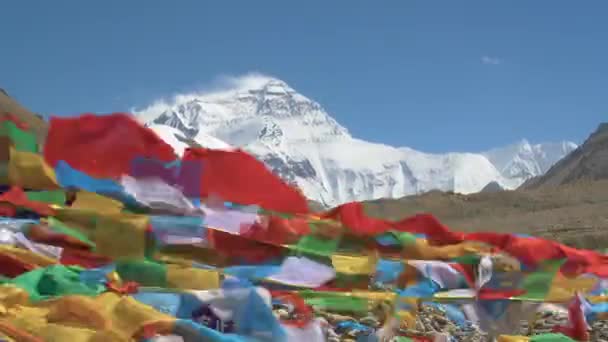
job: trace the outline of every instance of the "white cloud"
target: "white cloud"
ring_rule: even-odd
[[[494,56],[492,56],[485,55],[481,57],[481,62],[486,65],[497,65],[502,64],[503,61],[499,58]]]

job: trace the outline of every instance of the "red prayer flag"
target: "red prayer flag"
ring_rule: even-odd
[[[589,341],[590,335],[587,329],[587,324],[585,316],[582,309],[582,304],[581,299],[579,294],[577,294],[572,302],[568,305],[569,319],[568,325],[558,325],[553,328],[553,332],[561,333],[575,340],[580,341]]]
[[[55,213],[53,209],[46,203],[34,201],[29,200],[25,192],[21,188],[17,187],[11,187],[10,190],[0,195],[0,203],[9,203],[14,206],[19,208],[23,208],[36,213],[42,216],[53,216]],[[2,212],[6,214],[7,213],[11,213],[15,215],[17,211],[3,211],[7,208],[5,207]]]
[[[60,263],[64,265],[75,265],[80,266],[86,268],[97,268],[112,263],[111,259],[93,253],[86,250],[75,249],[69,248],[63,248],[60,259]]]
[[[200,190],[201,197],[217,196],[225,200],[244,205],[258,205],[265,209],[285,213],[308,213],[307,201],[300,191],[286,183],[274,174],[262,163],[249,154],[241,150],[228,151],[199,148],[187,148],[184,154],[183,161],[198,161],[202,163],[202,168]]]
[[[36,268],[36,266],[32,264],[25,262],[14,256],[9,254],[5,254],[0,252],[0,274],[7,277],[13,278],[30,271]]]
[[[85,114],[81,116],[68,118],[51,117],[49,131],[44,148],[44,158],[54,168],[59,161],[63,160],[68,163],[71,167],[95,177],[104,178],[117,178],[124,174],[130,174],[131,165],[133,160],[138,157],[152,158],[168,162],[175,159],[175,153],[172,147],[162,140],[156,133],[140,124],[130,115],[122,113],[116,113],[108,115]]]

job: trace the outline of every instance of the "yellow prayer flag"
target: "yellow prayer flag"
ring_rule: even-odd
[[[0,305],[4,306],[5,308],[9,308],[15,305],[21,304],[20,305],[28,303],[29,294],[23,289],[14,285],[10,284],[2,284],[0,287]]]
[[[12,256],[25,262],[31,264],[41,267],[44,267],[56,264],[58,261],[53,259],[26,249],[15,247],[8,245],[0,245],[0,253],[3,254]]]
[[[149,225],[149,217],[142,215],[120,213],[120,214],[99,214],[95,229],[93,241],[96,245],[95,252],[101,255],[117,260],[144,258],[146,249],[146,231]]]
[[[491,252],[491,247],[483,243],[475,241],[466,241],[457,244],[442,246],[436,246],[430,245],[426,239],[416,239],[414,244],[404,246],[402,253],[402,258],[416,260],[449,260],[464,256],[465,255],[474,253],[477,254],[487,253]]]
[[[54,218],[60,221],[69,227],[80,231],[86,235],[90,239],[94,238],[97,222],[97,214],[88,210],[81,209],[69,207],[62,208],[56,208]]]
[[[353,275],[372,275],[375,271],[377,259],[373,256],[352,256],[346,255],[336,254],[331,256],[332,263],[335,270],[339,273]]]
[[[197,290],[207,290],[220,288],[220,277],[218,272],[213,270],[208,270],[182,266],[173,264],[167,264],[167,283],[169,288]]]
[[[16,151],[11,145],[10,150],[10,158],[8,166],[8,176],[9,184],[12,185],[34,190],[54,190],[60,188],[54,171],[44,160],[42,155],[34,153],[21,151]]]
[[[351,292],[353,297],[363,298],[374,301],[394,301],[396,298],[397,294],[393,292],[366,291],[362,290],[354,290]]]
[[[141,330],[144,325],[156,322],[174,322],[174,318],[136,300],[128,296],[124,296],[111,292],[107,292],[94,297],[80,296],[76,295],[66,296],[34,304],[20,305],[14,310],[10,310],[2,316],[2,321],[12,326],[48,342],[62,341],[81,342],[133,341],[133,335]]]
[[[560,273],[558,273],[553,280],[545,301],[556,302],[568,302],[577,292],[584,293],[589,293],[596,285],[599,279],[590,277],[583,277],[569,278]]]
[[[113,214],[120,213],[124,207],[121,202],[108,197],[103,196],[98,194],[85,191],[78,191],[76,194],[76,200],[72,203],[72,208],[77,209],[94,211],[103,214]]]

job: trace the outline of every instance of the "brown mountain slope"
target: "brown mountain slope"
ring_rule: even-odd
[[[38,138],[39,143],[43,143],[47,133],[48,125],[42,118],[28,110],[8,95],[6,91],[0,88],[0,115],[5,115],[6,113],[10,113],[16,116],[23,122],[28,125]]]
[[[544,175],[528,181],[519,188],[524,189],[534,189],[542,187],[559,185],[572,183],[584,179],[596,180],[603,179],[608,179],[608,123],[602,123],[598,128],[581,146],[557,163]]]

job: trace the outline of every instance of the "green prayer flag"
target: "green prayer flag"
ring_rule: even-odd
[[[567,336],[559,333],[546,333],[548,334],[535,335],[530,337],[530,342],[574,342],[576,341]]]
[[[402,246],[406,246],[411,245],[416,243],[417,237],[413,234],[406,232],[396,232],[396,231],[391,233],[401,242]]]
[[[340,312],[359,313],[364,313],[369,311],[369,303],[367,299],[357,297],[342,295],[339,293],[316,291],[300,291],[299,294],[305,301],[305,303],[318,309]]]
[[[8,136],[11,140],[16,150],[19,151],[36,153],[40,151],[38,151],[38,146],[37,141],[35,135],[30,132],[22,130],[16,126],[14,122],[6,120],[0,123],[0,136]]]
[[[414,340],[408,337],[402,336],[398,336],[394,338],[393,341],[398,342],[414,342]]]
[[[80,274],[82,268],[74,266],[53,265],[43,268],[38,268],[20,275],[17,277],[8,281],[1,281],[5,284],[11,284],[21,288],[28,292],[30,301],[34,302],[44,300],[54,297],[69,295],[80,295],[95,296],[105,291],[105,286],[98,284],[87,284],[81,281]]]
[[[26,195],[29,200],[34,201],[52,204],[60,205],[64,205],[66,201],[66,196],[65,191],[61,190],[54,190],[52,191],[30,191],[26,192]]]
[[[139,261],[124,261],[116,263],[116,271],[123,281],[133,281],[138,283],[142,286],[151,287],[167,287],[167,269],[165,265],[156,262],[145,260]]]
[[[335,252],[339,243],[339,239],[327,239],[319,237],[312,235],[306,235],[299,240],[297,244],[289,246],[289,248],[298,252],[308,253],[319,256],[331,257]]]
[[[532,272],[525,277],[522,282],[522,289],[526,291],[526,293],[520,296],[516,297],[516,299],[527,300],[544,300],[549,292],[551,288],[554,277],[558,272],[565,260],[548,260],[538,267],[540,268]]]

